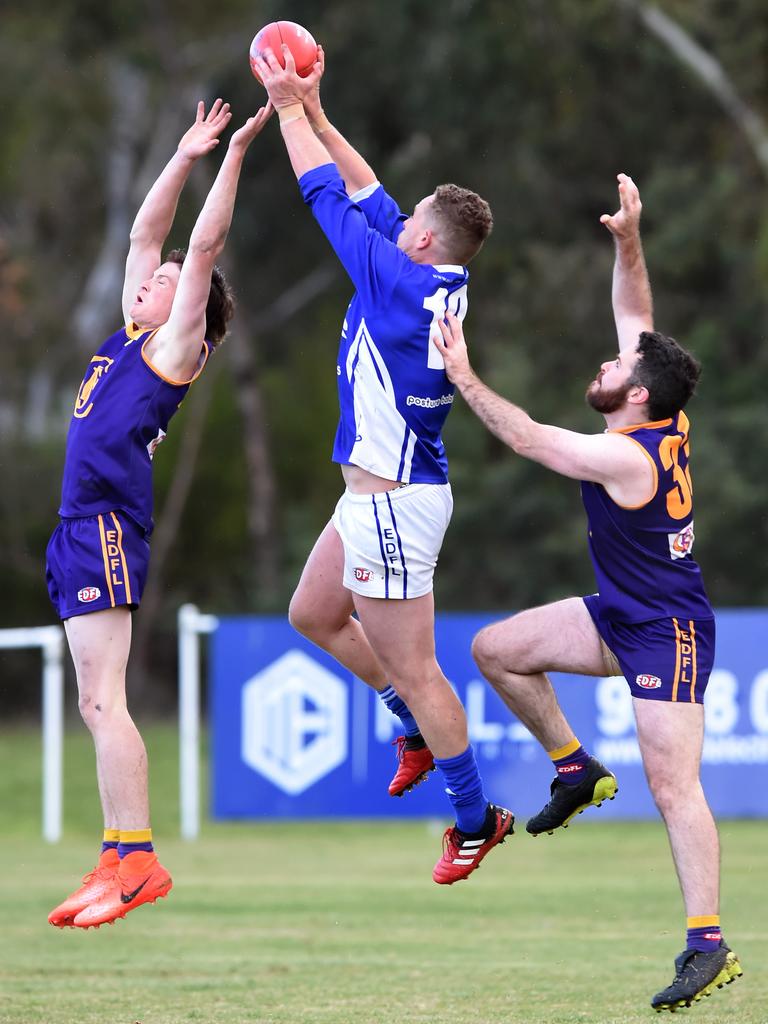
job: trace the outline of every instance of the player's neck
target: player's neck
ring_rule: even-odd
[[[603,415],[604,417],[607,430],[615,430],[638,425],[649,422],[650,418],[649,411],[647,405],[638,406],[636,405],[627,405],[613,413]]]

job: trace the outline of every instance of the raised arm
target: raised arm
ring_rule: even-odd
[[[320,96],[320,83],[325,67],[324,49],[319,45],[317,63],[306,80],[312,86],[305,95],[303,104],[306,115],[315,134],[321,140],[331,159],[337,166],[350,196],[376,182],[376,174],[367,162],[358,152],[331,123],[324,112]]]
[[[613,215],[604,214],[600,219],[614,237],[615,247],[615,257],[612,287],[612,303],[620,349],[635,348],[640,332],[653,330],[653,310],[651,290],[641,242],[639,225],[642,205],[637,187],[631,178],[621,172],[617,177],[620,203],[620,209]]]
[[[448,378],[455,384],[470,407],[489,430],[517,453],[569,478],[590,481],[602,484],[614,500],[625,506],[641,505],[652,496],[654,483],[653,472],[648,460],[637,445],[624,435],[609,433],[588,435],[536,422],[523,409],[504,399],[481,381],[470,365],[461,322],[449,312],[445,320],[439,321],[442,337],[433,341],[443,357]]]
[[[131,231],[122,298],[122,307],[125,320],[129,320],[129,311],[142,282],[151,276],[160,264],[162,249],[173,222],[180,194],[197,159],[210,152],[218,145],[219,137],[231,118],[229,104],[217,98],[206,117],[204,101],[199,101],[194,124],[187,130],[178,145],[176,152],[153,185],[137,213]]]
[[[165,376],[176,382],[185,382],[194,375],[200,360],[206,325],[206,313],[214,265],[224,246],[231,222],[240,174],[245,153],[273,112],[269,103],[233,134],[222,164],[192,231],[187,254],[182,267],[169,319],[156,333],[148,356],[153,366]]]
[[[298,180],[307,172],[325,164],[334,162],[320,137],[315,135],[305,111],[304,103],[310,92],[316,89],[315,80],[309,77],[302,79],[296,73],[294,59],[288,47],[284,43],[282,48],[285,68],[281,67],[270,48],[265,49],[263,57],[257,55],[254,60],[271,102],[278,114],[282,135],[295,174]]]

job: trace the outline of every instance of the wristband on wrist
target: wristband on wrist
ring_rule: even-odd
[[[302,103],[297,102],[278,109],[278,116],[281,125],[306,117]]]
[[[322,134],[334,128],[322,110],[318,117],[312,121],[312,126],[316,135]]]

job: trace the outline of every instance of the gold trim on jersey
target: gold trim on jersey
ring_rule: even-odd
[[[658,469],[652,456],[642,444],[637,439],[625,434],[628,440],[637,445],[650,463],[653,473],[653,489],[649,498],[645,501],[641,503],[633,505],[626,505],[617,501],[613,498],[610,499],[619,507],[626,510],[638,510],[644,508],[653,500],[657,493],[658,489]]]
[[[147,330],[147,328],[141,328],[134,321],[130,321],[125,324],[125,329],[126,335],[131,342],[136,340],[142,336]]]
[[[142,345],[141,351],[143,360],[152,372],[165,382],[173,386],[186,386],[191,384],[200,376],[209,356],[209,347],[203,343],[197,369],[192,377],[188,380],[180,381],[169,377],[164,374],[150,361],[145,352],[145,349],[152,336],[149,336]]]
[[[608,432],[613,432],[627,434],[640,429],[649,429],[660,428],[668,426],[672,424],[672,417],[657,421],[650,421],[618,428],[613,428]]]

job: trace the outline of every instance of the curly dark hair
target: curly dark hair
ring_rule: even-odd
[[[649,392],[649,416],[652,421],[666,419],[674,416],[683,408],[694,393],[701,374],[701,364],[672,338],[657,332],[640,332],[637,350],[639,356],[628,383],[632,386],[644,386]]]
[[[206,338],[214,348],[218,346],[225,338],[230,320],[234,314],[235,304],[234,294],[220,267],[215,265],[212,272],[211,285],[206,310]],[[187,254],[185,249],[174,249],[165,256],[165,262],[175,263],[182,267]]]
[[[457,264],[465,265],[479,252],[484,242],[490,234],[493,226],[493,219],[489,204],[476,193],[453,184],[441,184],[435,191],[431,212],[437,219],[443,229],[447,251]]]

